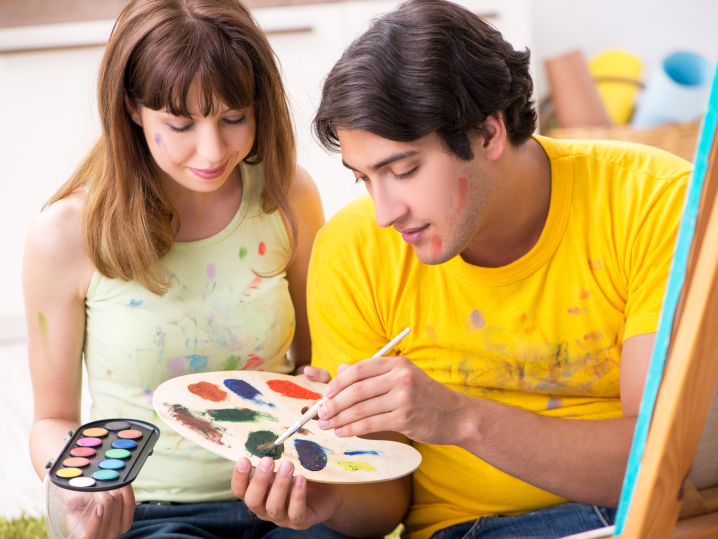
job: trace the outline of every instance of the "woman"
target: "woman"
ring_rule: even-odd
[[[152,405],[153,391],[166,379],[193,372],[249,369],[293,373],[311,360],[305,303],[306,271],[314,235],[324,222],[319,194],[306,172],[296,166],[291,122],[274,54],[249,13],[237,0],[131,0],[117,20],[100,68],[98,90],[102,136],[69,181],[54,195],[33,225],[27,239],[23,275],[35,409],[30,452],[38,475],[45,475],[44,464],[63,449],[63,436],[80,425],[81,360],[84,353],[93,400],[92,419],[126,417],[157,422]],[[161,424],[162,436],[133,486],[95,495],[96,506],[85,533],[86,537],[114,537],[127,531],[135,517],[132,538],[169,533],[208,537],[243,534],[243,525],[256,532],[260,524],[230,492],[233,463],[199,448]]]

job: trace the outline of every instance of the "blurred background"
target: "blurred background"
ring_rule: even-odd
[[[0,179],[4,194],[0,199],[0,257],[0,414],[4,421],[0,442],[0,519],[41,514],[41,485],[29,462],[28,441],[33,412],[21,285],[21,265],[24,241],[29,226],[46,201],[67,178],[97,137],[99,130],[95,93],[96,75],[106,41],[125,0],[0,0]],[[598,2],[575,2],[568,0],[460,0],[462,4],[497,27],[515,48],[530,47],[536,96],[541,112],[541,132],[559,138],[608,138],[640,142],[661,147],[690,160],[718,54],[718,3],[714,0],[605,0]],[[363,192],[337,156],[324,153],[310,135],[309,124],[319,99],[321,82],[346,46],[366,28],[371,18],[398,5],[397,1],[367,0],[349,2],[329,0],[253,0],[249,2],[279,57],[291,103],[299,147],[299,163],[309,171],[319,188],[327,218]],[[83,393],[84,420],[89,416],[89,394]]]

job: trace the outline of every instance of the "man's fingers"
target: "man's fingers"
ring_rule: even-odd
[[[234,495],[241,499],[245,499],[246,492],[249,484],[252,467],[251,462],[248,458],[244,457],[239,459],[234,468],[231,483],[231,489]]]
[[[397,428],[393,428],[392,413],[385,413],[366,418],[355,422],[344,425],[334,430],[336,436],[343,438],[387,431],[393,431]]]
[[[350,385],[343,391],[328,401],[319,409],[318,413],[320,420],[328,420],[336,416],[342,412],[352,407],[376,397],[384,395],[390,392],[394,386],[391,377],[385,373],[368,379],[362,379]]]
[[[297,529],[306,529],[307,514],[306,498],[307,490],[307,483],[305,478],[301,475],[294,478],[290,496],[289,505],[287,509],[287,516],[293,527]]]
[[[284,521],[286,514],[287,500],[292,481],[294,467],[291,462],[283,462],[274,477],[274,480],[265,504],[265,510],[268,517],[275,523],[280,524]]]
[[[392,358],[371,358],[363,360],[342,370],[328,385],[324,391],[324,396],[333,397],[340,393],[343,390],[361,380],[375,377],[390,371],[393,365]]]
[[[360,401],[342,410],[337,414],[329,419],[320,419],[318,423],[319,429],[326,430],[340,428],[346,425],[357,422],[361,420],[382,414],[386,414],[396,409],[396,405],[388,392],[379,396]],[[337,408],[341,408],[340,404]]]

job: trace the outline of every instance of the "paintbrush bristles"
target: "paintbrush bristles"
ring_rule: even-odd
[[[280,445],[276,445],[273,441],[269,443],[261,444],[256,447],[257,450],[266,456],[275,457],[279,456],[281,454]]]

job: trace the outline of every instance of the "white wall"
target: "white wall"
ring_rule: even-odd
[[[537,84],[537,95],[543,98],[548,92],[543,63],[546,59],[577,49],[581,50],[586,60],[605,49],[622,48],[637,54],[643,61],[645,80],[667,55],[678,50],[687,50],[701,54],[715,64],[718,53],[718,0],[618,0],[580,1],[558,0],[531,0],[531,16],[534,46],[533,50],[534,62],[541,67],[533,73]]]

